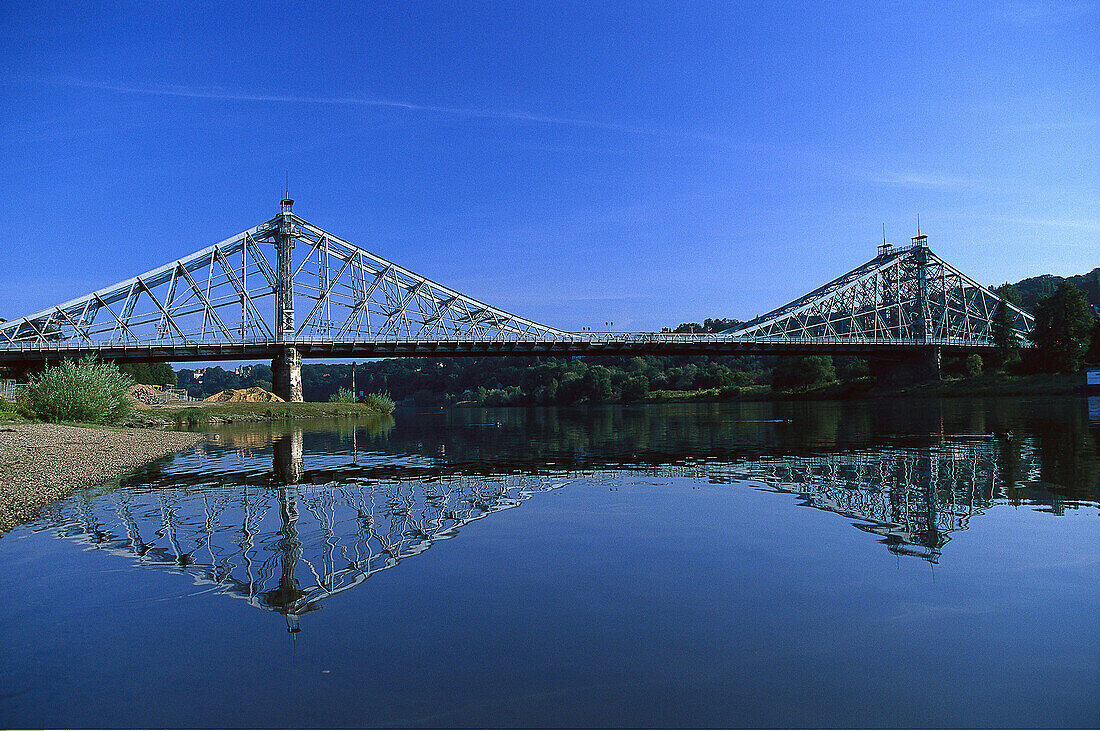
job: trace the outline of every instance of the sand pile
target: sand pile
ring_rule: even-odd
[[[229,402],[236,403],[245,402],[252,403],[275,402],[282,402],[285,400],[270,392],[258,387],[252,387],[245,389],[227,389],[204,399],[205,402]]]

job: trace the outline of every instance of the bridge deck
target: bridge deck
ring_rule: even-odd
[[[518,356],[749,355],[900,355],[924,347],[939,347],[944,353],[970,353],[986,351],[992,346],[962,339],[892,340],[865,340],[850,338],[755,339],[706,334],[688,335],[656,333],[612,333],[599,335],[584,333],[572,339],[510,340],[419,340],[331,341],[317,340],[186,343],[136,343],[132,342],[35,344],[0,346],[0,365],[79,358],[88,355],[121,362],[168,361],[172,362],[271,359],[289,347],[295,347],[304,358],[477,357],[488,356]]]

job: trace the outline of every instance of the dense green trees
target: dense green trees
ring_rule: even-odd
[[[698,323],[682,323],[674,329],[662,328],[662,332],[668,332],[684,334],[699,333],[719,333],[730,329],[739,324],[740,320],[721,318],[706,318],[702,324]]]
[[[1081,290],[1091,305],[1100,307],[1100,266],[1086,274],[1072,276],[1065,278],[1053,275],[1043,275],[1022,280],[1011,286],[1017,291],[1021,299],[1017,303],[1030,312],[1034,312],[1039,301],[1054,294],[1060,282],[1069,281]]]
[[[772,380],[772,387],[776,390],[801,390],[825,384],[836,380],[837,376],[832,357],[828,356],[792,356],[781,358],[773,373]]]
[[[167,362],[154,362],[152,363],[126,363],[118,364],[119,371],[133,379],[135,383],[150,385],[165,385],[175,387],[177,383],[175,372]]]
[[[1036,323],[1032,338],[1038,350],[1039,362],[1045,370],[1069,373],[1080,369],[1091,342],[1094,319],[1084,293],[1071,282],[1064,280],[1059,282],[1053,294],[1040,300],[1035,309]]]

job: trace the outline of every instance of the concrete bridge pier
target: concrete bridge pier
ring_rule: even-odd
[[[273,359],[271,363],[273,382],[273,392],[287,402],[304,402],[301,372],[302,356],[296,348],[288,347]]]
[[[937,346],[919,346],[906,353],[897,352],[889,355],[868,358],[872,374],[878,383],[893,386],[901,386],[941,380],[941,349]]]

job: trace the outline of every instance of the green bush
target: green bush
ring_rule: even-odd
[[[24,396],[26,405],[38,418],[48,421],[71,421],[89,423],[104,423],[116,421],[127,415],[132,407],[126,391],[134,383],[131,378],[121,373],[115,363],[97,362],[92,356],[76,362],[66,360],[31,377]]]
[[[392,414],[396,405],[392,398],[385,392],[375,392],[365,396],[364,402],[367,406],[381,414]]]
[[[335,403],[351,404],[356,402],[356,398],[353,392],[347,388],[341,387],[338,391],[330,396],[329,401]]]
[[[964,366],[965,368],[966,375],[970,377],[976,377],[981,375],[983,367],[983,361],[980,355],[972,354],[966,358]]]

